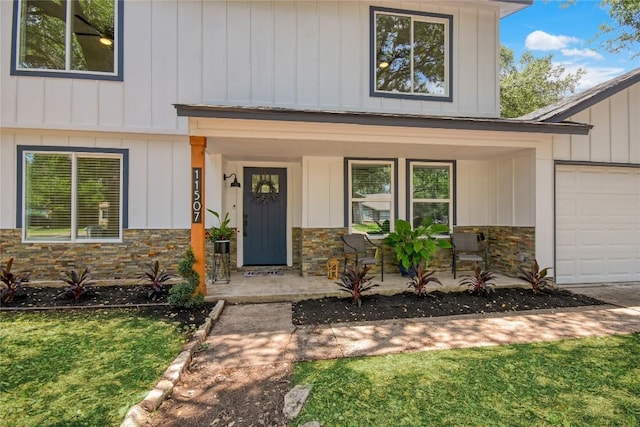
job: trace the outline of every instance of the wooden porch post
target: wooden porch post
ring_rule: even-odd
[[[199,294],[206,295],[206,286],[205,261],[206,257],[205,238],[205,222],[204,218],[205,208],[205,191],[204,184],[205,180],[204,167],[206,142],[206,137],[196,136],[190,136],[191,158],[192,213],[191,222],[191,244],[196,261],[193,267],[195,271],[199,274],[200,282],[196,292]]]

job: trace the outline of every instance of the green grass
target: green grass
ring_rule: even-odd
[[[324,427],[337,426],[640,426],[640,334],[531,344],[429,352],[378,357],[346,359],[296,364],[294,383],[313,385],[310,399],[294,425],[298,425],[311,420],[319,420]]]
[[[141,400],[155,384],[166,368],[183,347],[184,337],[179,326],[142,316],[134,311],[102,311],[13,314],[0,313],[0,424],[15,426],[119,426],[130,406]]]

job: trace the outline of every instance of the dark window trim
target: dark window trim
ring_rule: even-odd
[[[36,145],[17,145],[17,183],[16,206],[16,228],[22,229],[23,193],[23,157],[25,151],[77,153],[122,154],[122,210],[121,227],[123,230],[128,229],[128,207],[129,175],[129,149],[123,149],[106,148],[88,147],[44,146]]]
[[[453,84],[453,15],[427,12],[413,11],[391,8],[370,6],[370,83],[369,88],[371,97],[376,97],[421,100],[430,101],[453,102],[453,95],[454,91]],[[398,93],[378,92],[375,88],[375,42],[376,38],[375,15],[376,12],[394,13],[398,14],[414,16],[425,16],[449,20],[449,33],[448,54],[449,57],[448,96],[422,95],[403,93]]]
[[[117,35],[117,68],[114,74],[93,74],[93,72],[78,73],[77,71],[47,70],[26,70],[17,68],[17,50],[18,36],[17,32],[20,13],[19,9],[21,0],[14,0],[12,37],[11,44],[11,66],[10,75],[21,76],[85,79],[92,80],[119,81],[123,81],[124,23],[124,0],[116,0],[117,8],[117,13],[116,20],[118,28]]]
[[[350,200],[351,188],[349,188],[349,161],[359,161],[374,162],[378,161],[383,162],[390,162],[394,164],[393,179],[394,179],[393,198],[395,216],[394,220],[398,218],[398,158],[363,158],[359,157],[355,158],[351,157],[345,157],[344,160],[344,225],[346,228],[350,228],[349,219],[349,212],[351,208],[349,201]]]
[[[412,196],[410,193],[410,183],[412,178],[411,171],[411,163],[443,163],[452,165],[452,191],[453,193],[451,199],[453,217],[450,226],[451,232],[456,224],[457,226],[457,165],[456,160],[442,160],[420,159],[406,159],[406,180],[405,184],[406,186],[405,190],[406,196],[406,220],[412,223],[412,218],[409,218],[411,210]]]

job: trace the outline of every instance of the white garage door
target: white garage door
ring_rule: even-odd
[[[566,165],[557,165],[556,171],[556,283],[586,283],[640,281],[640,169],[634,168]]]

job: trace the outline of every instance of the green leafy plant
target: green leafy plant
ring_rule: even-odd
[[[185,308],[189,309],[204,306],[204,296],[196,293],[200,281],[199,274],[192,268],[196,261],[192,248],[188,247],[185,252],[185,256],[178,266],[178,272],[186,282],[175,285],[169,290],[168,301],[171,306],[175,308]]]
[[[367,276],[368,271],[371,270],[369,266],[362,265],[358,266],[347,265],[344,272],[341,275],[340,282],[335,282],[341,289],[341,290],[351,294],[354,303],[361,307],[361,294],[380,285],[376,284],[370,283],[374,276]]]
[[[146,264],[147,270],[138,276],[140,279],[144,279],[146,282],[144,286],[148,286],[149,288],[147,294],[148,298],[155,302],[164,290],[165,283],[173,277],[167,273],[165,269],[160,269],[159,261],[156,260],[155,263]]]
[[[491,286],[496,285],[492,282],[495,278],[494,273],[489,271],[483,271],[479,265],[474,269],[474,274],[463,276],[459,286],[469,286],[471,294],[482,296],[486,296],[492,291]]]
[[[548,287],[553,287],[552,277],[547,277],[548,271],[552,268],[548,267],[541,270],[540,269],[536,259],[529,270],[522,267],[518,268],[521,274],[518,278],[527,281],[531,285],[533,293],[536,294],[542,290]]]
[[[85,268],[80,274],[75,270],[66,271],[65,274],[66,278],[60,279],[68,285],[66,289],[58,296],[66,296],[75,300],[77,300],[89,290],[94,283],[95,282],[90,282],[89,269]]]
[[[18,292],[22,289],[22,284],[29,281],[30,272],[22,275],[16,275],[11,272],[14,258],[10,258],[4,268],[0,272],[0,282],[2,283],[2,287],[0,290],[0,301],[3,303],[10,303]]]
[[[413,287],[415,291],[418,296],[428,295],[426,287],[429,283],[433,282],[442,285],[439,279],[433,276],[436,270],[428,271],[422,263],[416,267],[409,283],[409,287]]]
[[[209,228],[206,233],[208,239],[213,242],[218,241],[230,240],[234,232],[233,228],[229,227],[230,220],[228,212],[223,216],[219,213],[210,209],[206,209],[215,216],[218,222],[218,226],[213,226]]]
[[[447,234],[449,231],[449,227],[443,224],[437,224],[431,223],[429,219],[425,219],[420,226],[412,229],[411,224],[405,220],[399,219],[395,221],[395,230],[387,235],[383,241],[388,246],[394,250],[398,263],[405,269],[411,269],[416,270],[416,267],[422,264],[427,267],[432,257],[439,248],[451,248],[451,243],[446,239],[437,238],[438,235]]]

